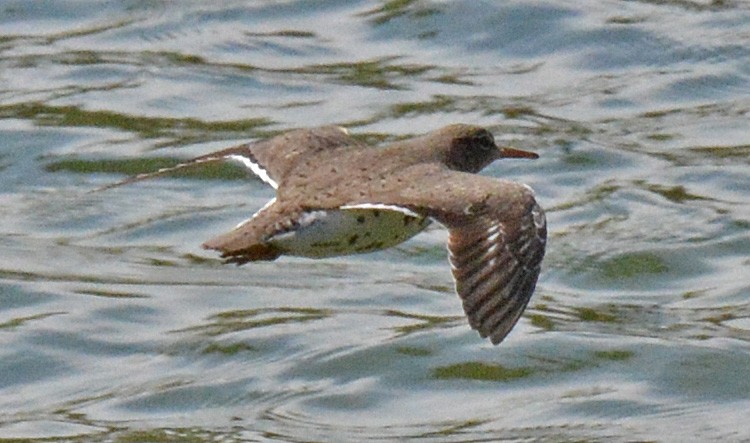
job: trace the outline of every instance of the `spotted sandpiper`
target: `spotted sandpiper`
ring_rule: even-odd
[[[519,319],[535,288],[546,245],[546,219],[529,186],[512,181],[488,178],[475,174],[496,159],[510,157],[537,158],[537,154],[508,147],[498,147],[490,131],[476,126],[455,123],[422,136],[394,143],[381,149],[371,148],[351,137],[344,128],[333,126],[294,130],[266,140],[236,146],[189,160],[174,167],[132,177],[112,186],[138,181],[201,163],[230,159],[239,161],[276,190],[276,197],[253,215],[230,231],[205,242],[202,247],[219,251],[226,262],[240,264],[261,260],[273,260],[284,254],[316,258],[368,252],[391,247],[416,235],[434,220],[449,228],[448,252],[456,288],[471,326],[494,344],[500,343]]]

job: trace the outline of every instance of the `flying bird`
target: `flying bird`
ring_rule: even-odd
[[[477,175],[485,166],[500,158],[538,158],[537,154],[509,147],[497,147],[493,136],[487,129],[473,125],[453,124],[417,137],[393,143],[380,149],[370,147],[350,136],[346,129],[336,126],[293,130],[269,139],[240,145],[198,157],[152,173],[141,174],[103,188],[109,188],[146,179],[203,163],[230,160],[238,161],[276,190],[276,196],[252,216],[229,231],[205,242],[203,248],[219,251],[225,262],[239,265],[254,261],[274,260],[283,255],[319,258],[375,251],[393,246],[409,239],[435,221],[449,229],[448,252],[456,289],[471,327],[494,344],[500,343],[518,321],[535,288],[545,250],[547,232],[545,214],[536,201],[533,190],[525,184]]]

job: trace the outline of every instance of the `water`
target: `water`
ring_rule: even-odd
[[[750,6],[742,1],[454,1],[62,2],[3,1],[0,5],[0,354],[0,438],[63,442],[268,441],[748,441],[747,412],[750,405],[750,204]],[[321,260],[289,259],[240,267],[224,266],[199,243],[239,222],[270,199],[273,191],[231,167],[89,194],[89,190],[152,167],[291,128],[338,123],[373,143],[421,133],[455,121],[486,125],[503,141],[542,154],[538,161],[499,161],[483,173],[529,183],[548,212],[551,239],[537,291],[523,319],[503,344],[494,348],[468,328],[453,290],[444,247],[446,232],[437,227],[394,249],[368,255]]]

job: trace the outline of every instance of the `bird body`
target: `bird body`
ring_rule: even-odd
[[[504,338],[519,318],[534,291],[546,245],[546,219],[530,187],[516,182],[479,176],[475,174],[496,159],[507,157],[537,158],[536,154],[496,145],[490,132],[481,127],[459,124],[445,127],[422,136],[398,142],[381,149],[374,149],[349,136],[345,129],[335,126],[290,131],[267,140],[245,144],[202,156],[170,168],[133,177],[115,185],[137,181],[195,164],[226,159],[238,160],[276,190],[276,197],[247,220],[228,232],[206,241],[203,246],[220,252],[225,261],[238,264],[290,255],[316,258],[367,252],[390,247],[411,238],[435,220],[449,230],[448,248],[453,277],[471,326],[496,344]]]

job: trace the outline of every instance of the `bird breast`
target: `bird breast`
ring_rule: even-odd
[[[267,242],[281,250],[286,254],[305,257],[318,258],[370,252],[391,247],[407,240],[423,230],[429,225],[430,219],[403,208],[380,205],[355,205],[332,210],[318,210],[305,212],[294,224],[292,228],[269,238]]]

